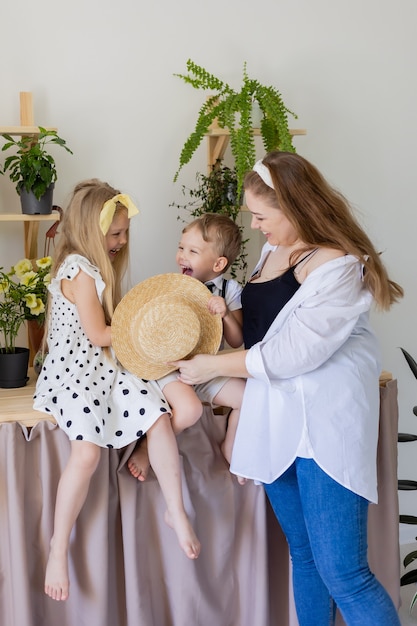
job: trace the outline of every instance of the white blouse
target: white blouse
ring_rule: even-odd
[[[355,257],[349,255],[327,262],[311,272],[296,293],[278,315],[262,341],[256,344],[248,351],[245,364],[251,376],[247,382],[231,464],[232,473],[270,484],[295,461],[302,438],[304,448],[324,471],[342,485],[372,502],[377,502],[376,456],[379,415],[379,377],[381,369],[378,343],[369,325],[369,312],[373,298],[362,280],[362,265]]]

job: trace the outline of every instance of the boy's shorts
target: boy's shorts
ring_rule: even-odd
[[[195,385],[193,387],[197,395],[200,400],[213,406],[213,401],[214,399],[225,384],[230,379],[226,377],[217,377],[207,382]],[[162,391],[167,384],[178,380],[178,371],[176,370],[159,379],[156,381]]]

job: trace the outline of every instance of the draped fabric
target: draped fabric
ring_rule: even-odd
[[[297,622],[291,597],[290,568],[285,539],[269,507],[262,488],[250,482],[241,487],[230,474],[219,448],[225,429],[226,416],[213,414],[210,408],[205,407],[202,420],[178,437],[186,508],[202,544],[201,556],[195,561],[188,560],[179,547],[175,534],[164,522],[164,502],[157,482],[152,472],[145,484],[133,479],[125,466],[133,446],[118,451],[103,449],[99,466],[92,480],[88,496],[72,534],[70,553],[70,599],[66,602],[51,601],[43,592],[45,566],[52,532],[54,505],[58,481],[69,455],[69,442],[65,434],[50,422],[41,421],[30,430],[16,422],[0,423],[0,623],[9,626],[209,626],[296,626]],[[397,430],[396,381],[381,389],[380,504],[370,506],[370,563],[399,606],[398,503],[396,479],[396,446]]]

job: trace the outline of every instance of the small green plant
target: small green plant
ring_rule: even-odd
[[[28,259],[22,259],[11,268],[9,272],[5,272],[0,267],[0,348],[3,352],[14,353],[16,338],[20,328],[25,320],[37,320],[40,325],[44,322],[52,262],[51,256],[38,259],[33,263]]]
[[[207,176],[201,173],[196,173],[196,188],[192,189],[182,185],[182,195],[189,199],[183,204],[173,203],[169,205],[180,211],[178,218],[187,223],[192,219],[196,218],[205,213],[217,213],[226,215],[239,225],[242,233],[244,227],[239,224],[241,203],[242,199],[237,190],[237,183],[236,169],[223,166],[218,162]],[[247,253],[245,247],[247,240],[242,240],[241,254],[232,265],[230,269],[230,275],[241,282],[245,279],[247,267]]]
[[[16,153],[6,157],[1,173],[9,175],[10,180],[16,184],[16,189],[19,195],[22,187],[28,192],[32,191],[38,200],[44,195],[46,191],[57,179],[57,174],[55,160],[48,152],[46,146],[50,144],[54,144],[63,147],[67,152],[72,153],[66,144],[65,140],[58,136],[56,131],[39,127],[39,136],[24,135],[17,139],[8,134],[2,135],[6,142],[2,147],[3,152],[13,148],[17,149]]]
[[[256,158],[252,119],[253,103],[258,102],[262,115],[260,130],[264,146],[266,152],[276,149],[295,152],[288,126],[288,113],[297,119],[297,116],[285,106],[281,94],[275,87],[262,85],[258,80],[249,78],[245,62],[243,70],[243,80],[240,90],[236,90],[189,59],[187,65],[188,75],[174,74],[195,88],[214,92],[200,108],[194,130],[185,142],[179,158],[179,167],[174,177],[175,183],[183,166],[189,162],[216,118],[220,128],[228,129],[230,133],[230,144],[236,170],[238,196],[241,192],[245,173],[253,167]]]

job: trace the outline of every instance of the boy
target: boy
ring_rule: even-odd
[[[194,220],[183,229],[176,256],[177,265],[182,273],[193,277],[205,283],[213,294],[208,303],[209,312],[222,316],[224,340],[231,348],[239,348],[243,342],[242,328],[241,287],[234,279],[225,279],[224,274],[237,257],[241,247],[241,233],[238,225],[225,215],[206,213]],[[172,426],[175,434],[178,434],[198,421],[202,413],[202,401],[213,405],[230,407],[226,435],[221,447],[222,453],[230,464],[233,446],[245,384],[244,379],[218,377],[202,385],[190,386],[178,380],[177,372],[173,372],[157,381],[172,409]],[[128,462],[129,469],[133,476],[140,480],[145,480],[149,463],[147,459],[146,447],[142,441],[133,452]],[[240,483],[246,482],[238,477]]]

